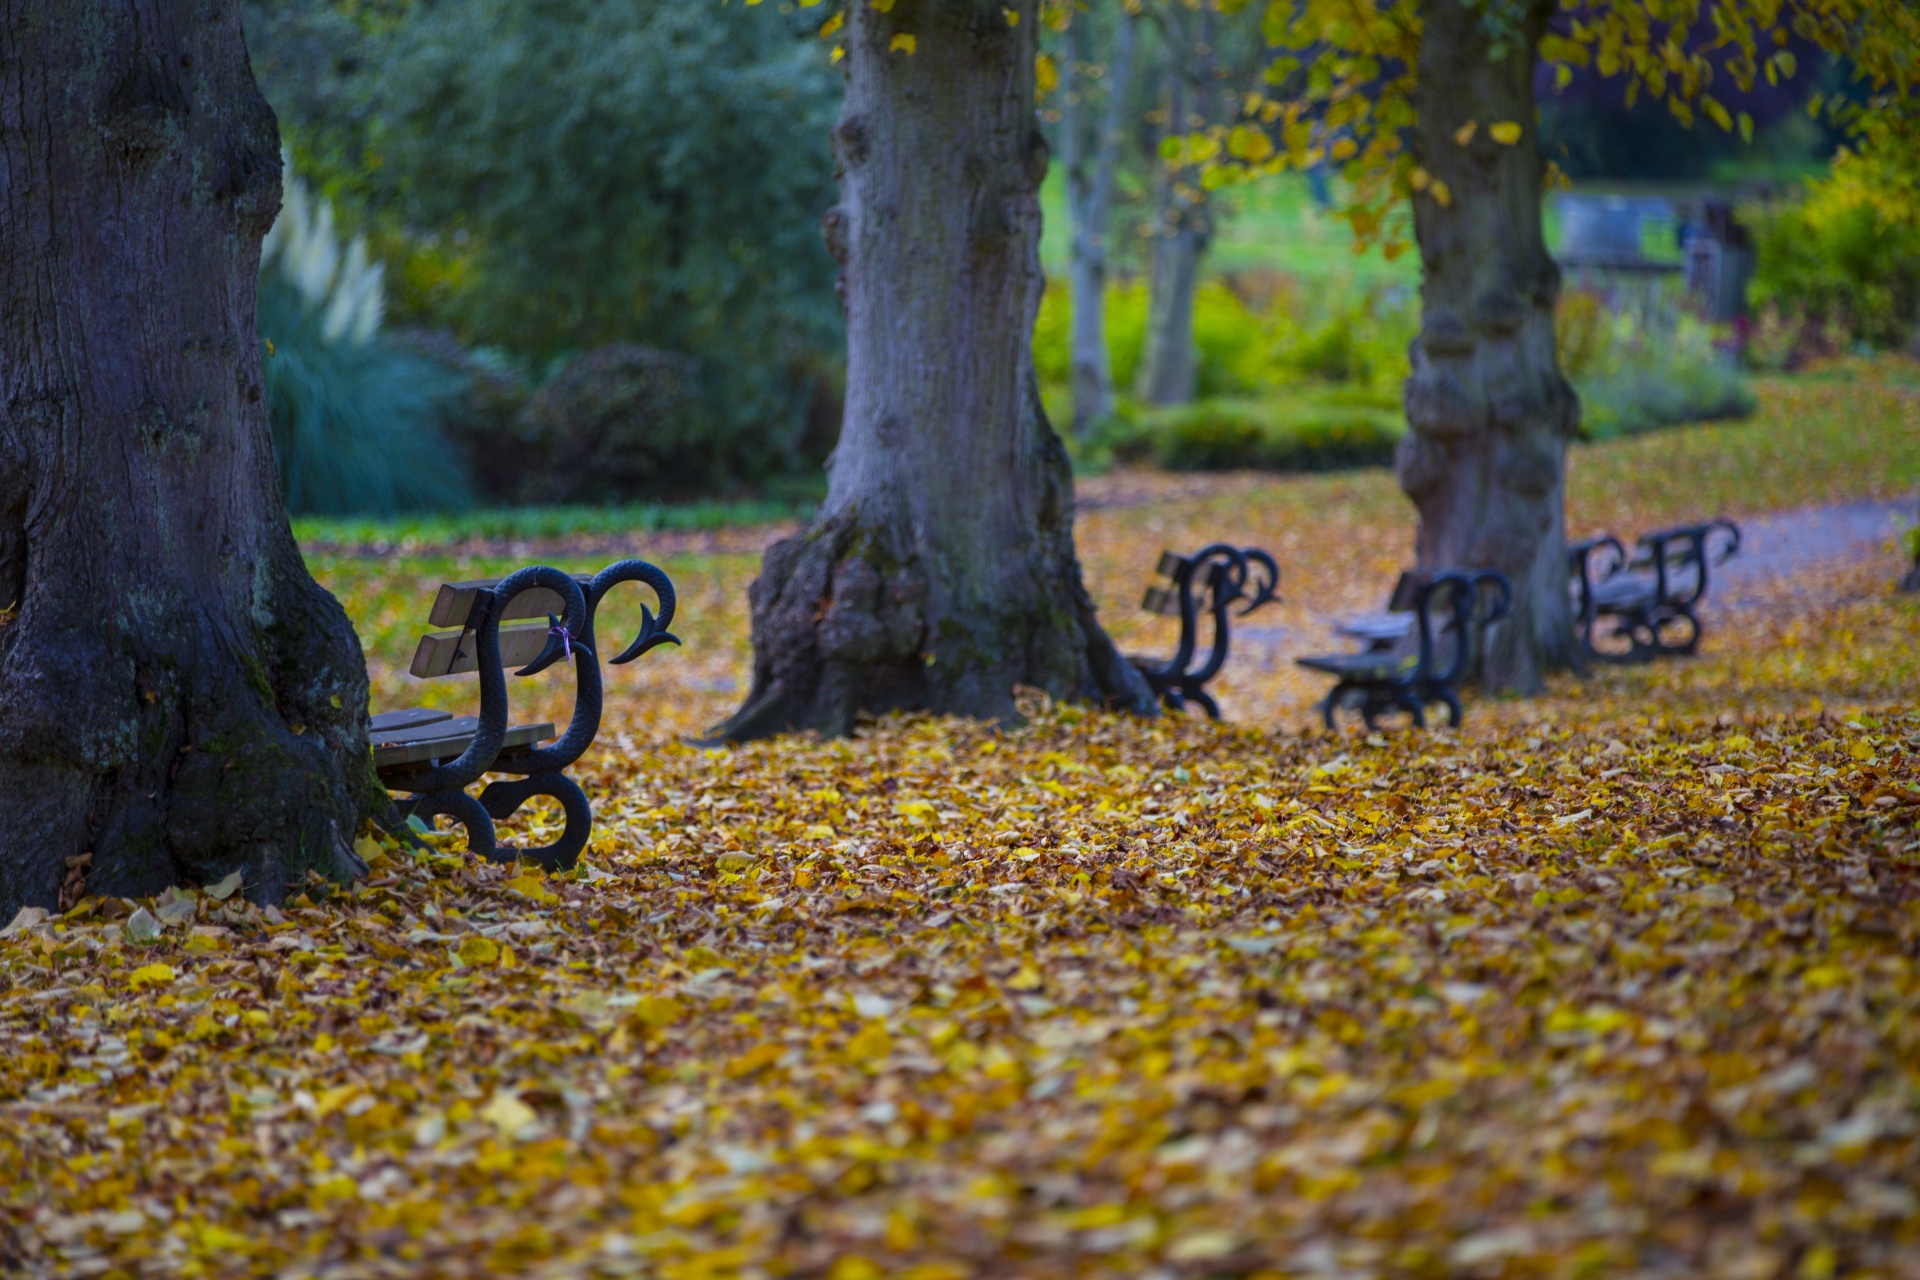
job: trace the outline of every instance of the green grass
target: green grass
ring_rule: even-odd
[[[698,532],[800,519],[810,516],[818,497],[793,497],[738,501],[713,501],[685,504],[638,504],[626,506],[569,506],[490,509],[386,518],[364,517],[300,517],[292,520],[294,535],[304,547],[352,547],[399,548],[455,544],[473,540],[498,541],[556,540],[661,531]]]

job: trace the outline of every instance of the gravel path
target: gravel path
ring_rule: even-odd
[[[1713,571],[1720,605],[1738,608],[1753,602],[1751,588],[1808,572],[1824,564],[1855,561],[1884,553],[1888,545],[1920,515],[1920,498],[1873,500],[1801,509],[1739,519],[1742,547],[1733,559]]]

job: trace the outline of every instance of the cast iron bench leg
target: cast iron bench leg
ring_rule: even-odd
[[[417,794],[395,802],[403,822],[407,817],[418,817],[432,827],[434,817],[442,815],[452,817],[466,829],[468,846],[473,852],[490,860],[495,860],[496,836],[492,819],[479,801],[461,789]]]
[[[546,772],[491,783],[483,789],[478,802],[494,820],[504,820],[512,815],[532,796],[543,795],[559,800],[566,815],[562,835],[553,843],[539,848],[504,847],[500,851],[502,861],[514,857],[534,862],[549,871],[570,868],[584,848],[591,828],[590,803],[581,788],[570,778],[559,772]]]

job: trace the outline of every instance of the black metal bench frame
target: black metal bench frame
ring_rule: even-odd
[[[1143,597],[1142,610],[1181,619],[1180,635],[1172,657],[1162,660],[1137,655],[1128,657],[1165,707],[1183,712],[1189,703],[1198,704],[1211,719],[1220,719],[1219,706],[1203,687],[1220,672],[1229,655],[1231,615],[1243,616],[1276,600],[1280,574],[1275,560],[1264,551],[1214,543],[1187,557],[1163,550],[1155,571],[1172,582],[1172,587],[1150,586]],[[1200,625],[1203,614],[1211,619],[1211,642],[1203,659],[1200,655]]]
[[[1660,530],[1638,538],[1632,558],[1617,537],[1604,535],[1576,542],[1569,547],[1570,586],[1578,636],[1587,656],[1608,663],[1641,663],[1664,657],[1696,654],[1703,630],[1696,608],[1708,590],[1710,566],[1723,564],[1740,549],[1739,528],[1729,520],[1717,519],[1709,522]],[[1601,646],[1624,639],[1629,647],[1625,651]]]
[[[1506,614],[1512,602],[1512,587],[1505,575],[1494,571],[1445,571],[1431,575],[1403,574],[1388,607],[1392,613],[1409,613],[1418,647],[1411,653],[1404,653],[1382,633],[1368,650],[1346,654],[1313,656],[1297,659],[1300,665],[1338,677],[1320,708],[1327,729],[1337,729],[1337,710],[1354,702],[1369,730],[1377,728],[1380,715],[1404,709],[1416,728],[1426,728],[1425,706],[1436,703],[1446,706],[1451,727],[1460,724],[1463,712],[1455,687],[1472,670],[1478,631]],[[1459,634],[1443,667],[1439,654],[1440,640],[1453,631]],[[1436,634],[1434,609],[1443,602],[1449,617]],[[1483,591],[1492,597],[1483,605]]]
[[[622,560],[583,580],[547,566],[524,567],[500,581],[443,585],[433,621],[461,626],[460,633],[424,637],[421,650],[452,644],[452,658],[427,675],[478,670],[481,708],[477,720],[439,723],[434,712],[403,712],[375,717],[371,737],[377,772],[395,798],[399,821],[414,817],[429,823],[442,814],[463,824],[471,850],[493,861],[529,860],[549,869],[571,868],[588,840],[593,816],[586,795],[564,771],[578,760],[596,736],[603,708],[603,689],[594,633],[596,610],[611,588],[632,581],[652,588],[660,608],[658,616],[643,605],[640,633],[611,663],[621,665],[662,644],[680,643],[670,632],[676,597],[668,575],[643,560]],[[502,621],[528,615],[524,594],[543,590],[552,597],[532,597],[536,606],[556,597],[562,614],[548,614],[543,649],[516,675],[530,676],[568,657],[577,676],[574,709],[566,730],[551,747],[534,745],[553,736],[551,725],[508,727],[508,698],[501,642]],[[500,845],[493,823],[509,817],[534,795],[559,800],[565,815],[565,827],[555,843],[534,849]],[[490,772],[510,776],[487,784],[476,798],[465,790]],[[516,633],[537,633],[538,628],[516,628]]]

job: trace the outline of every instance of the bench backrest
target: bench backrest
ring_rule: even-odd
[[[429,632],[421,637],[409,669],[416,678],[434,678],[477,671],[477,653],[472,625],[476,606],[500,578],[441,584],[431,608],[429,622],[431,626],[459,628],[451,631]],[[549,623],[539,622],[500,626],[499,639],[503,665],[510,669],[530,664],[542,653],[549,636]],[[544,619],[561,614],[565,608],[557,591],[536,586],[515,596],[502,612],[502,621],[526,618]],[[584,589],[591,580],[588,575],[572,575]]]

